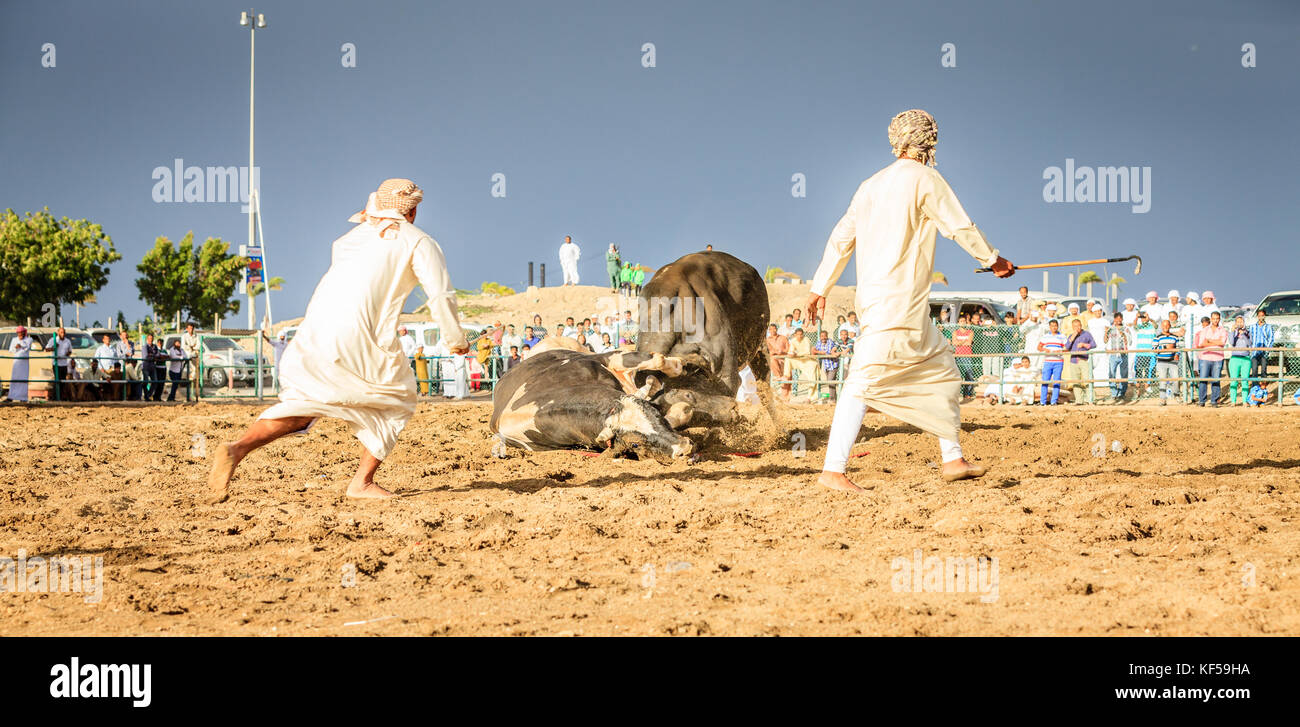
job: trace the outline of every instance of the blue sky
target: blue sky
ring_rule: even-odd
[[[1270,290],[1300,287],[1297,236],[1300,148],[1300,2],[619,2],[320,2],[258,4],[271,26],[257,33],[257,146],[269,271],[288,280],[273,302],[277,318],[300,315],[328,262],[330,245],[382,178],[411,177],[427,191],[417,223],[440,241],[457,287],[477,288],[484,280],[522,286],[528,260],[548,263],[548,284],[560,282],[557,247],[567,233],[583,247],[583,282],[600,281],[606,245],[617,242],[627,259],[657,266],[711,243],[752,263],[812,275],[828,233],[859,183],[890,161],[885,129],[892,114],[916,106],[932,111],[939,123],[938,166],[989,239],[1016,263],[1142,254],[1146,264],[1138,279],[1127,264],[1110,267],[1131,280],[1125,293],[1214,288],[1223,303],[1255,302]],[[179,159],[198,167],[247,165],[248,31],[238,26],[240,3],[5,1],[0,50],[0,206],[99,221],[123,255],[89,315],[105,320],[120,308],[132,319],[148,312],[135,291],[136,265],[158,235],[245,240],[247,223],[237,203],[155,203],[153,170]],[[1069,158],[1080,166],[1151,167],[1151,209],[1135,215],[1128,204],[1046,203],[1043,171]],[[995,287],[954,244],[940,240],[938,262],[954,289]],[[1026,272],[1001,287],[1039,286],[1042,274]],[[355,43],[357,68],[342,67],[342,44]],[[1257,67],[1242,68],[1243,43],[1255,44]],[[956,68],[941,67],[944,43],[956,46]],[[44,43],[55,43],[56,67],[41,66]],[[506,197],[491,196],[494,173],[506,175]],[[656,67],[642,67],[643,43],[654,43]],[[790,194],[795,173],[806,177],[806,198]],[[1052,288],[1064,293],[1066,271],[1053,272]]]

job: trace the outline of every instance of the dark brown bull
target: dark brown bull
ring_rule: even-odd
[[[765,333],[769,318],[769,303],[766,284],[756,269],[728,253],[712,251],[689,254],[660,268],[641,291],[641,319],[636,352],[680,358],[686,367],[683,375],[670,381],[662,397],[671,399],[692,391],[696,412],[719,410],[722,396],[732,403],[741,383],[739,371],[748,365],[756,379],[759,397],[774,422],[778,421],[769,380],[769,361],[765,347]],[[692,425],[707,423],[695,420]]]

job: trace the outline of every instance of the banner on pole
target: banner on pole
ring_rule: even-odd
[[[265,282],[264,277],[262,250],[261,246],[247,246],[246,257],[250,258],[245,273],[245,285],[252,285]]]

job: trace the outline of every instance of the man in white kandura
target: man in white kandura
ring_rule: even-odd
[[[559,250],[559,254],[564,278],[564,285],[579,285],[578,264],[580,257],[580,248],[572,240],[570,236],[566,236]]]
[[[965,461],[958,440],[960,426],[959,393],[962,380],[947,342],[929,318],[928,298],[933,275],[936,231],[953,240],[1000,278],[1012,276],[1015,267],[990,246],[965,212],[947,183],[933,167],[937,130],[932,115],[916,108],[893,117],[887,134],[897,160],[862,183],[830,235],[822,261],[814,277],[807,306],[813,321],[823,313],[826,297],[857,249],[857,285],[856,302],[862,328],[834,415],[824,466],[817,483],[834,490],[864,491],[845,476],[845,468],[868,406],[939,437],[944,481],[982,476],[986,468]]]
[[[373,474],[392,449],[417,404],[417,383],[395,334],[402,305],[417,283],[425,289],[429,307],[452,351],[464,354],[469,348],[460,325],[453,287],[440,246],[425,232],[413,224],[423,192],[409,179],[388,179],[370,196],[365,209],[348,219],[358,225],[333,243],[331,265],[311,297],[304,317],[282,363],[280,403],[265,411],[238,441],[217,446],[209,479],[210,503],[225,501],[233,470],[248,453],[280,437],[308,430],[318,416],[342,418],[365,448],[361,462],[346,491],[352,497],[385,498],[393,495],[373,482]]]

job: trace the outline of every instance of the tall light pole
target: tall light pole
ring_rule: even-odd
[[[255,84],[255,30],[267,28],[265,16],[251,11],[241,12],[240,25],[250,29],[250,94],[248,190],[248,248],[254,247],[255,225],[255,216],[257,212],[256,192],[254,188],[255,170],[254,154]],[[248,329],[256,330],[255,298],[251,284],[245,288],[248,295]],[[264,284],[269,282],[263,262],[262,273]]]

